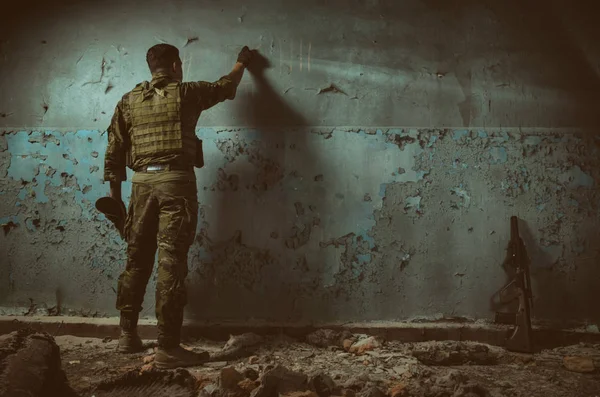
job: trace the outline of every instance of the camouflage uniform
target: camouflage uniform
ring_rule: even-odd
[[[226,76],[214,83],[202,82],[180,83],[163,74],[155,74],[151,82],[140,83],[135,89],[123,96],[117,106],[108,131],[108,146],[105,158],[104,181],[120,182],[126,180],[125,166],[131,167],[135,172],[132,181],[132,191],[125,228],[125,238],[128,245],[126,270],[119,276],[116,308],[123,313],[140,313],[147,283],[152,272],[156,251],[158,247],[158,277],[156,295],[156,316],[158,321],[159,345],[163,347],[173,347],[179,345],[183,311],[186,301],[185,279],[187,274],[187,254],[195,235],[198,207],[196,181],[193,167],[203,166],[202,143],[195,135],[195,127],[201,112],[227,99],[234,99],[237,85]],[[146,166],[165,165],[168,170],[154,171],[146,170]]]

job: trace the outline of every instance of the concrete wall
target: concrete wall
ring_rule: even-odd
[[[2,177],[0,252],[0,307],[59,306],[89,315],[114,314],[116,279],[124,265],[124,245],[106,220],[93,209],[93,202],[109,190],[101,179],[108,121],[119,97],[148,76],[144,55],[149,46],[163,40],[181,47],[186,79],[213,80],[228,72],[241,45],[257,46],[270,62],[245,77],[236,100],[210,109],[201,117],[197,133],[205,142],[206,167],[197,171],[201,212],[197,240],[190,253],[189,317],[222,321],[252,319],[296,322],[405,319],[420,316],[491,317],[490,297],[506,281],[502,267],[511,215],[518,215],[532,262],[536,318],[554,321],[600,321],[600,311],[588,302],[597,300],[600,275],[598,120],[599,55],[592,39],[598,33],[592,11],[559,2],[487,2],[463,0],[450,7],[444,1],[350,1],[256,2],[176,1],[65,2],[51,6],[33,3],[4,25],[0,45],[0,173]],[[153,284],[148,289],[144,315],[153,315]],[[323,90],[333,84],[342,92]]]

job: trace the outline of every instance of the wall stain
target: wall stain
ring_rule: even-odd
[[[398,301],[407,308],[404,314],[414,315],[426,310],[417,304],[426,295],[442,308],[453,296],[483,282],[496,287],[495,259],[504,249],[509,216],[516,212],[530,229],[526,246],[532,250],[532,276],[537,282],[541,312],[548,316],[564,315],[544,300],[551,288],[562,288],[574,303],[582,301],[581,282],[573,281],[585,271],[589,280],[600,273],[593,260],[599,256],[596,224],[600,203],[599,139],[588,135],[537,134],[503,130],[356,128],[350,130],[323,128],[312,140],[331,139],[337,151],[354,149],[356,144],[381,159],[393,153],[399,160],[389,160],[385,176],[379,169],[345,174],[326,162],[316,165],[295,164],[293,171],[285,170],[280,156],[274,156],[279,149],[254,138],[254,131],[242,130],[248,139],[223,134],[214,139],[217,170],[205,183],[227,199],[236,193],[272,191],[275,202],[265,203],[276,208],[282,197],[274,188],[283,181],[296,184],[286,192],[287,210],[296,216],[281,219],[282,225],[267,225],[266,240],[261,246],[250,246],[241,239],[250,224],[242,223],[236,235],[216,243],[207,238],[213,226],[202,220],[198,238],[191,251],[191,266],[205,282],[215,283],[214,294],[224,285],[256,292],[268,290],[269,277],[280,271],[278,282],[297,293],[292,307],[300,307],[319,289],[337,305],[355,305],[361,308],[366,296],[373,296],[368,302],[379,310],[379,302]],[[100,131],[57,132],[53,131],[4,131],[0,136],[1,210],[4,239],[0,253],[15,260],[10,274],[0,268],[0,276],[16,287],[0,301],[0,306],[19,299],[25,280],[55,289],[56,282],[46,280],[45,267],[58,274],[69,270],[78,282],[67,285],[66,300],[88,301],[102,310],[111,310],[114,283],[125,260],[124,245],[113,228],[93,207],[94,200],[108,193],[101,174],[105,138]],[[451,305],[472,316],[485,316],[487,309],[474,300],[476,308]],[[201,212],[210,209],[216,197],[213,193],[200,191]],[[317,243],[315,228],[322,234],[332,236],[331,230],[343,230],[340,236]],[[247,184],[238,168],[246,161],[252,174]],[[564,282],[552,279],[545,272],[563,275]],[[474,255],[467,255],[464,247],[478,247]],[[127,202],[130,180],[122,186]],[[350,167],[355,165],[355,158],[342,159]],[[453,285],[454,274],[461,274],[460,284]],[[325,183],[315,183],[325,172],[328,176]],[[94,304],[107,295],[111,302]],[[577,316],[593,316],[582,309]],[[449,296],[440,301],[440,291]],[[294,141],[284,146],[294,148]],[[302,151],[299,144],[292,151]]]
[[[216,139],[215,143],[217,147],[224,155],[227,162],[232,163],[237,160],[240,156],[244,156],[249,163],[256,167],[257,173],[254,183],[248,185],[253,191],[262,192],[266,191],[279,184],[284,177],[284,172],[283,168],[279,163],[263,154],[265,149],[260,147],[256,141],[247,143],[237,137],[232,139]]]
[[[287,249],[297,249],[306,245],[310,241],[311,233],[314,227],[320,226],[321,221],[316,212],[316,207],[311,205],[309,208],[310,213],[306,213],[304,205],[300,202],[296,202],[294,205],[296,213],[296,221],[292,227],[290,232],[284,243]]]
[[[262,269],[274,263],[275,259],[272,255],[269,250],[252,247],[245,245],[242,241],[242,232],[238,229],[231,238],[227,240],[219,242],[213,242],[208,236],[206,230],[202,230],[197,237],[198,245],[204,252],[203,258],[199,259],[197,266],[196,273],[210,280],[215,280],[216,285],[225,284],[237,284],[249,290],[254,290],[259,287],[263,280]]]

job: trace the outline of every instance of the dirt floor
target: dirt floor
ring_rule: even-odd
[[[300,341],[284,336],[260,337],[241,339],[252,351],[252,356],[228,362],[212,362],[188,370],[196,383],[193,396],[246,396],[259,397],[273,394],[261,393],[257,387],[266,383],[266,374],[276,375],[279,365],[290,371],[300,372],[309,376],[311,384],[317,384],[317,396],[342,395],[348,397],[459,396],[600,397],[600,345],[578,345],[549,350],[533,355],[510,353],[501,348],[472,342],[433,342],[413,343],[387,342],[363,335],[344,336],[334,335],[333,339],[325,333]],[[56,340],[61,352],[62,365],[72,388],[83,397],[91,397],[99,386],[129,374],[155,373],[152,362],[155,347],[148,341],[147,351],[141,354],[123,355],[116,352],[116,340],[58,336]],[[192,350],[206,350],[214,354],[222,350],[224,343],[201,340],[188,341],[184,346]],[[247,377],[234,392],[222,393],[232,375],[235,383]],[[289,394],[289,388],[277,394]],[[228,345],[237,343],[234,337]],[[309,397],[311,393],[295,395]],[[179,375],[188,373],[177,370]]]

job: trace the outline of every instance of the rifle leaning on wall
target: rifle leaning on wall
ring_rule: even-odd
[[[531,324],[532,293],[529,270],[529,259],[527,255],[526,248],[519,234],[518,223],[518,217],[512,216],[510,220],[511,232],[510,241],[507,248],[507,255],[505,261],[505,268],[515,273],[513,278],[497,293],[500,305],[506,305],[518,303],[518,307],[516,312],[496,312],[495,319],[495,323],[514,325],[506,341],[506,349],[510,351],[529,353],[533,353],[533,334]]]

